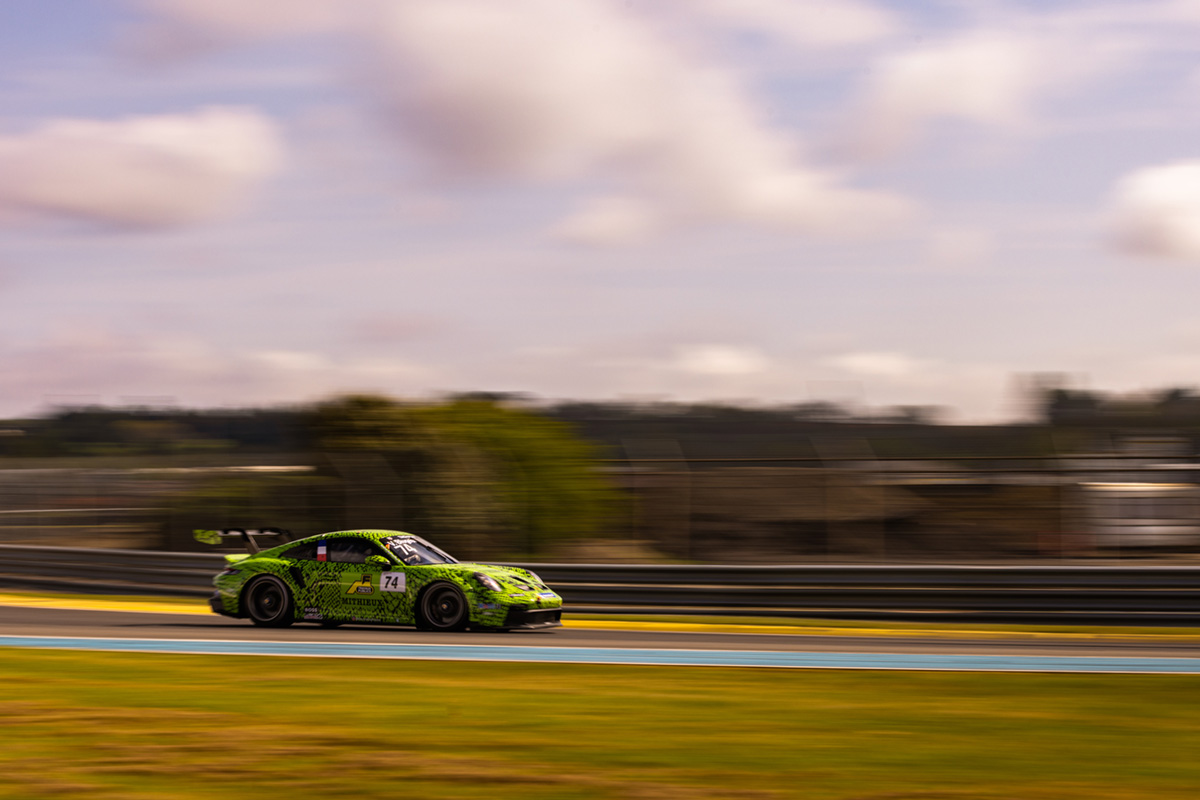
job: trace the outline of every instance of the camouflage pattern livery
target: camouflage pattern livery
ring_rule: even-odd
[[[521,568],[459,562],[418,536],[391,530],[354,530],[333,532],[297,540],[250,555],[227,555],[228,566],[213,579],[216,590],[209,603],[215,613],[252,620],[255,624],[278,627],[305,620],[331,627],[344,623],[375,623],[411,625],[428,630],[543,628],[561,625],[562,600],[533,573]],[[197,540],[213,542],[215,531],[196,531]]]

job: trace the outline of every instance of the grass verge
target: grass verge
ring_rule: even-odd
[[[1004,800],[1128,800],[1148,797],[1192,800],[1200,783],[1199,678],[1186,676],[1116,676],[855,672],[457,663],[0,650],[0,677],[11,690],[0,704],[0,726],[10,734],[0,752],[0,797],[107,800],[153,798],[480,798],[803,798],[815,800]]]

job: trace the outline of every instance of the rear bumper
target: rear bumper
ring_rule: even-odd
[[[236,616],[225,609],[220,591],[216,591],[209,599],[210,608],[213,612],[221,615],[233,617]]]
[[[510,607],[502,627],[510,629],[531,629],[561,627],[562,608],[534,608]]]

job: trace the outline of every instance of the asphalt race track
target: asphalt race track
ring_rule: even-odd
[[[347,625],[331,630],[301,623],[285,629],[260,629],[244,621],[210,615],[0,606],[0,646],[163,652],[582,663],[658,664],[875,669],[1200,673],[1200,640],[1188,637],[1119,638],[1078,636],[1023,638],[983,638],[889,634],[885,636],[602,630],[571,628],[527,632],[439,634],[392,627]]]

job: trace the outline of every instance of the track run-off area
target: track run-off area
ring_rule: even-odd
[[[538,663],[745,667],[750,668],[1158,674],[1200,674],[1200,635],[1195,631],[1144,633],[1105,630],[1059,632],[933,627],[926,629],[898,628],[812,627],[566,618],[564,628],[531,632],[438,634],[397,627],[348,625],[330,630],[304,624],[282,629],[264,629],[209,613],[202,605],[141,599],[82,598],[0,592],[0,647],[119,652]]]

